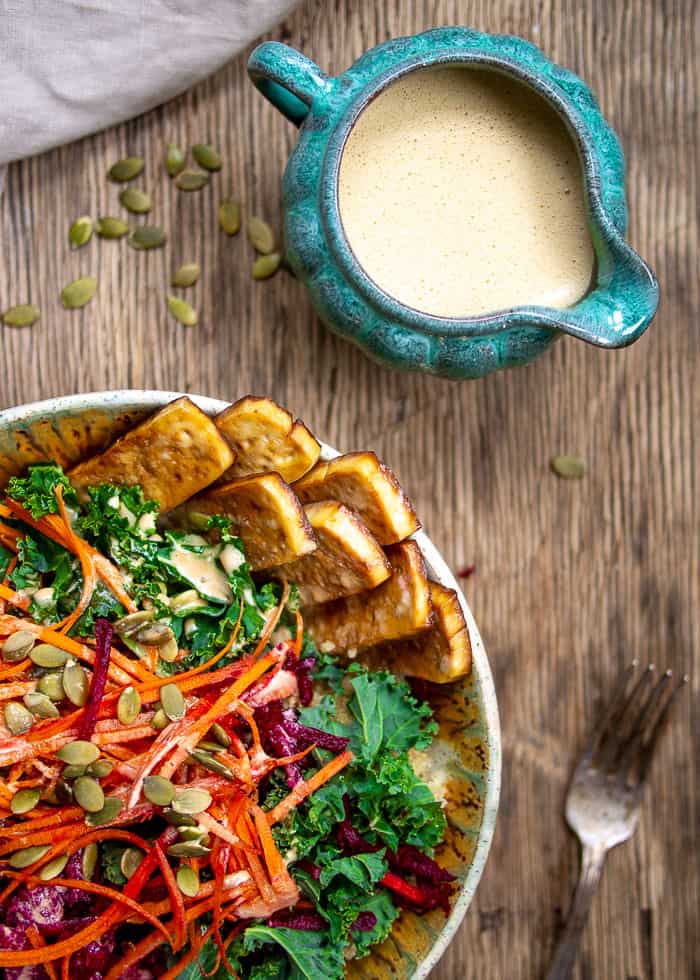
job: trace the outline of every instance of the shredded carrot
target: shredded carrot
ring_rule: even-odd
[[[300,781],[282,801],[266,814],[269,825],[273,825],[286,817],[299,803],[347,766],[353,759],[352,751],[346,750],[337,756],[307,780]]]
[[[201,950],[201,944],[192,947],[176,964],[161,975],[161,980],[176,980],[188,965],[193,962],[198,956]],[[105,980],[117,980],[123,970],[123,963],[119,965],[119,970],[112,975],[112,971],[105,976]],[[206,930],[202,937],[202,944],[210,937],[213,930],[213,925]]]
[[[294,643],[292,647],[293,652],[296,659],[300,658],[303,639],[303,619],[300,611],[297,609],[296,616],[296,630]]]
[[[177,884],[175,876],[159,843],[157,841],[154,846],[155,854],[170,898],[173,915],[174,936],[173,947],[175,951],[181,949],[185,941],[186,931],[184,897]]]
[[[5,668],[0,671],[0,681],[6,680],[9,677],[22,673],[28,669],[33,664],[29,658],[25,658],[25,659]]]
[[[34,949],[38,949],[43,947],[47,944],[35,924],[31,924],[25,928],[25,935]],[[57,980],[57,974],[53,963],[46,963],[44,967],[49,977],[49,980]]]
[[[30,601],[28,597],[20,595],[14,590],[0,583],[0,598],[7,600],[12,605],[25,611],[29,610]]]
[[[277,606],[270,615],[262,632],[252,656],[254,658],[262,654],[271,636],[279,621],[289,596],[290,589],[289,584],[285,582],[280,600]]]

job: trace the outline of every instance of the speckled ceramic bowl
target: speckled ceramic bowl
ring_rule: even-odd
[[[492,676],[477,626],[455,579],[430,539],[422,531],[415,535],[433,579],[457,591],[468,623],[473,653],[472,677],[448,686],[431,686],[430,699],[441,729],[434,744],[435,766],[443,776],[448,832],[439,854],[441,862],[458,876],[460,888],[447,921],[440,910],[423,917],[404,912],[397,921],[390,937],[367,958],[348,967],[348,976],[357,980],[420,980],[429,974],[459,927],[481,877],[494,830],[500,788],[501,752],[499,720]],[[68,466],[104,447],[142,418],[178,397],[180,393],[153,391],[116,391],[56,398],[0,412],[0,488],[10,476],[35,461],[51,459]],[[201,409],[212,415],[226,408],[228,403],[204,397],[193,397]],[[324,444],[321,457],[328,460],[339,453]]]

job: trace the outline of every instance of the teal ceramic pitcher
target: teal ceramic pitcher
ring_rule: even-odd
[[[405,370],[420,370],[454,379],[475,378],[502,368],[523,364],[540,355],[562,332],[603,348],[624,347],[638,338],[652,319],[658,302],[658,287],[651,271],[624,239],[627,217],[624,184],[624,160],[617,138],[601,114],[592,93],[578,77],[548,61],[539,49],[520,38],[482,34],[465,28],[451,27],[388,41],[369,51],[339,77],[329,78],[313,62],[289,46],[275,42],[263,43],[252,52],[247,70],[256,86],[300,131],[299,140],[289,160],[283,180],[284,235],[287,258],[297,277],[306,284],[319,314],[329,327],[383,364]],[[345,143],[362,111],[380,92],[407,73],[433,67],[471,67],[501,73],[527,86],[545,100],[563,120],[575,144],[579,156],[589,231],[596,258],[592,283],[581,300],[564,309],[541,306],[523,306],[462,318],[433,315],[405,305],[376,284],[359,263],[344,233],[338,202],[338,176]]]

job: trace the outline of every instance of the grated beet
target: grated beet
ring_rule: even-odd
[[[316,660],[312,657],[301,659],[296,658],[291,650],[287,655],[284,664],[284,668],[294,672],[297,677],[299,699],[302,706],[306,707],[311,704],[313,697],[313,680],[311,675],[316,665]]]
[[[366,932],[370,931],[377,925],[377,919],[375,914],[370,911],[364,911],[359,913],[351,927],[351,930],[354,930]]]
[[[301,724],[292,709],[286,709],[282,711],[284,728],[296,739],[300,748],[304,748],[315,743],[318,747],[337,753],[344,751],[349,743],[349,739],[331,734],[322,730]]]
[[[400,844],[395,853],[387,849],[387,858],[392,869],[410,873],[416,877],[421,878],[433,883],[448,882],[455,880],[452,874],[438,865],[433,859],[426,855],[413,845]]]
[[[89,740],[93,734],[106,685],[108,670],[110,661],[113,632],[113,628],[110,622],[103,618],[97,618],[95,626],[95,658],[93,668],[93,673],[87,700],[79,730],[79,739]]]
[[[320,914],[310,911],[303,912],[281,913],[276,913],[269,917],[267,921],[268,926],[294,929],[306,931],[318,931],[325,928],[326,922]]]

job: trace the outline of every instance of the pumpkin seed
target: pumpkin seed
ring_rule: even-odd
[[[37,683],[37,691],[47,696],[53,701],[59,702],[63,700],[66,695],[63,684],[62,674],[55,672],[51,672],[40,677]]]
[[[145,857],[144,852],[137,848],[133,847],[128,847],[122,854],[120,861],[120,868],[124,876],[129,879],[133,876]]]
[[[172,722],[184,718],[186,711],[186,704],[182,693],[175,683],[169,683],[162,687],[160,693],[161,706],[166,715]]]
[[[132,686],[128,686],[120,694],[117,704],[117,717],[120,723],[125,726],[132,725],[135,721],[140,713],[142,704],[140,695]]]
[[[187,169],[180,172],[175,179],[175,185],[181,190],[190,192],[199,190],[208,184],[210,179],[209,173]]]
[[[154,620],[154,610],[141,610],[136,612],[129,614],[117,620],[114,624],[114,628],[117,633],[122,636],[128,636],[137,632],[144,624]]]
[[[188,866],[183,866],[178,869],[176,876],[177,883],[180,890],[185,896],[192,898],[196,897],[199,891],[200,882],[198,873],[192,868]]]
[[[159,658],[167,662],[173,662],[177,659],[179,651],[178,644],[174,637],[163,645],[158,648],[158,654]]]
[[[97,760],[100,753],[98,747],[89,741],[83,740],[76,740],[66,744],[59,749],[56,754],[60,760],[70,765],[81,765],[85,766],[89,765]]]
[[[48,669],[56,668],[64,666],[69,658],[68,654],[63,650],[53,645],[46,643],[40,643],[33,647],[29,655],[33,663],[41,667]]]
[[[167,624],[161,623],[152,623],[141,627],[136,634],[137,641],[146,645],[150,645],[161,646],[174,638],[173,630]]]
[[[81,808],[90,813],[98,813],[103,809],[105,802],[105,797],[102,788],[97,780],[92,777],[85,775],[76,779],[73,785],[73,793],[75,800]]]
[[[97,287],[97,280],[95,277],[87,276],[78,279],[68,284],[61,292],[61,298],[63,305],[66,309],[78,309],[84,307],[94,297]]]
[[[158,708],[155,712],[151,720],[152,727],[158,731],[161,731],[167,727],[170,722],[167,716],[162,708]]]
[[[69,242],[72,248],[76,249],[81,247],[88,243],[92,236],[93,232],[93,222],[91,216],[81,216],[72,223],[69,230]]]
[[[195,326],[198,321],[198,315],[196,310],[187,302],[181,298],[170,295],[167,298],[167,304],[169,311],[180,324],[189,327]]]
[[[87,774],[99,779],[104,778],[112,772],[114,765],[110,760],[99,760],[87,766]]]
[[[231,743],[231,738],[219,723],[214,723],[209,730],[209,734],[219,743],[226,748],[230,747]]]
[[[34,634],[27,630],[20,630],[7,637],[2,648],[2,658],[7,662],[18,662],[24,659],[30,654],[36,642],[36,638]]]
[[[35,845],[17,851],[12,854],[9,859],[9,866],[17,870],[26,868],[42,858],[50,849],[50,845]]]
[[[87,880],[91,880],[93,876],[99,854],[97,843],[90,843],[84,848],[81,861],[83,877]]]
[[[104,801],[104,806],[100,811],[86,814],[85,823],[89,826],[100,826],[109,823],[115,819],[122,809],[123,804],[121,800],[115,797],[106,797]]]
[[[60,713],[58,709],[48,696],[36,691],[27,693],[23,698],[24,703],[34,716],[43,719],[47,719],[60,717]]]
[[[30,730],[33,724],[33,717],[31,713],[24,705],[17,702],[8,702],[4,708],[4,719],[7,727],[13,735],[20,735],[25,733]]]
[[[55,590],[51,587],[46,587],[36,590],[32,597],[33,603],[34,603],[42,608],[48,608],[54,603]]]
[[[63,671],[62,682],[66,697],[72,704],[78,707],[83,707],[87,702],[90,684],[87,673],[81,665],[76,662],[72,662],[67,664]]]
[[[179,857],[207,857],[210,853],[210,849],[194,841],[189,841],[185,842],[180,842],[170,845],[167,849],[168,856]]]
[[[170,805],[175,795],[175,788],[171,781],[161,776],[153,775],[144,778],[143,791],[144,795],[148,800],[156,805],[166,807]]]
[[[152,208],[152,200],[149,194],[146,192],[134,187],[128,187],[120,192],[119,197],[120,202],[124,208],[133,213],[138,214],[144,214],[150,212]]]
[[[197,746],[198,749],[206,751],[210,753],[218,753],[224,751],[224,746],[218,743],[207,740],[209,739],[204,739],[199,742]]]
[[[71,786],[63,780],[59,780],[56,785],[54,793],[55,799],[50,802],[55,802],[60,805],[70,804],[73,800],[73,795]]]
[[[13,814],[24,814],[34,809],[38,803],[40,798],[40,791],[36,789],[23,789],[14,794],[10,803],[10,809]]]
[[[166,149],[165,166],[168,174],[171,178],[177,176],[183,169],[185,165],[185,156],[181,149],[176,144],[170,143]]]
[[[6,310],[2,317],[3,322],[8,326],[17,327],[27,327],[32,325],[39,319],[40,313],[39,308],[32,304],[19,304]]]
[[[581,458],[576,456],[566,455],[560,455],[552,458],[550,465],[554,473],[561,478],[566,479],[580,479],[586,474],[586,462]]]
[[[262,219],[255,216],[248,218],[247,228],[247,232],[249,240],[258,253],[265,255],[273,252],[275,248],[275,235],[270,225]]]
[[[196,263],[182,264],[173,274],[171,283],[174,287],[185,288],[192,286],[196,283],[200,275],[200,266]]]
[[[204,828],[197,826],[188,826],[184,827],[178,828],[178,832],[181,840],[186,841],[192,841],[200,843],[204,846],[208,846],[210,842],[209,836]]]
[[[38,872],[38,877],[44,881],[48,881],[59,876],[64,870],[69,859],[67,855],[60,855],[44,865]]]
[[[196,748],[191,751],[190,755],[192,760],[205,768],[222,776],[233,781],[234,777],[230,769],[223,763],[216,759],[205,751]]]
[[[252,268],[252,276],[254,280],[264,280],[270,278],[278,270],[281,263],[281,255],[277,251],[269,254],[260,255],[255,261]]]
[[[144,160],[140,157],[128,157],[118,161],[109,169],[108,174],[109,179],[115,182],[126,182],[131,180],[140,175],[144,168]]]
[[[137,250],[148,250],[161,247],[166,243],[166,236],[164,232],[160,227],[152,225],[141,225],[135,229],[128,238],[128,242],[130,246]]]
[[[197,164],[206,170],[211,171],[217,171],[221,169],[222,165],[222,157],[218,150],[210,144],[195,144],[192,148],[192,154]]]
[[[95,227],[96,234],[100,237],[105,239],[112,240],[121,238],[129,232],[129,224],[121,218],[109,216],[98,218]]]
[[[176,812],[194,815],[206,811],[211,804],[212,798],[209,792],[205,790],[195,789],[185,789],[177,791],[172,803],[172,807]]]
[[[237,201],[229,200],[225,200],[221,202],[218,211],[218,218],[220,227],[227,235],[232,236],[238,233],[241,225],[240,206]]]
[[[197,822],[194,817],[185,814],[181,814],[171,809],[163,810],[163,816],[170,825],[180,827],[193,827],[197,826]]]
[[[64,780],[73,780],[86,774],[87,768],[85,765],[69,764],[63,768],[61,775]]]

